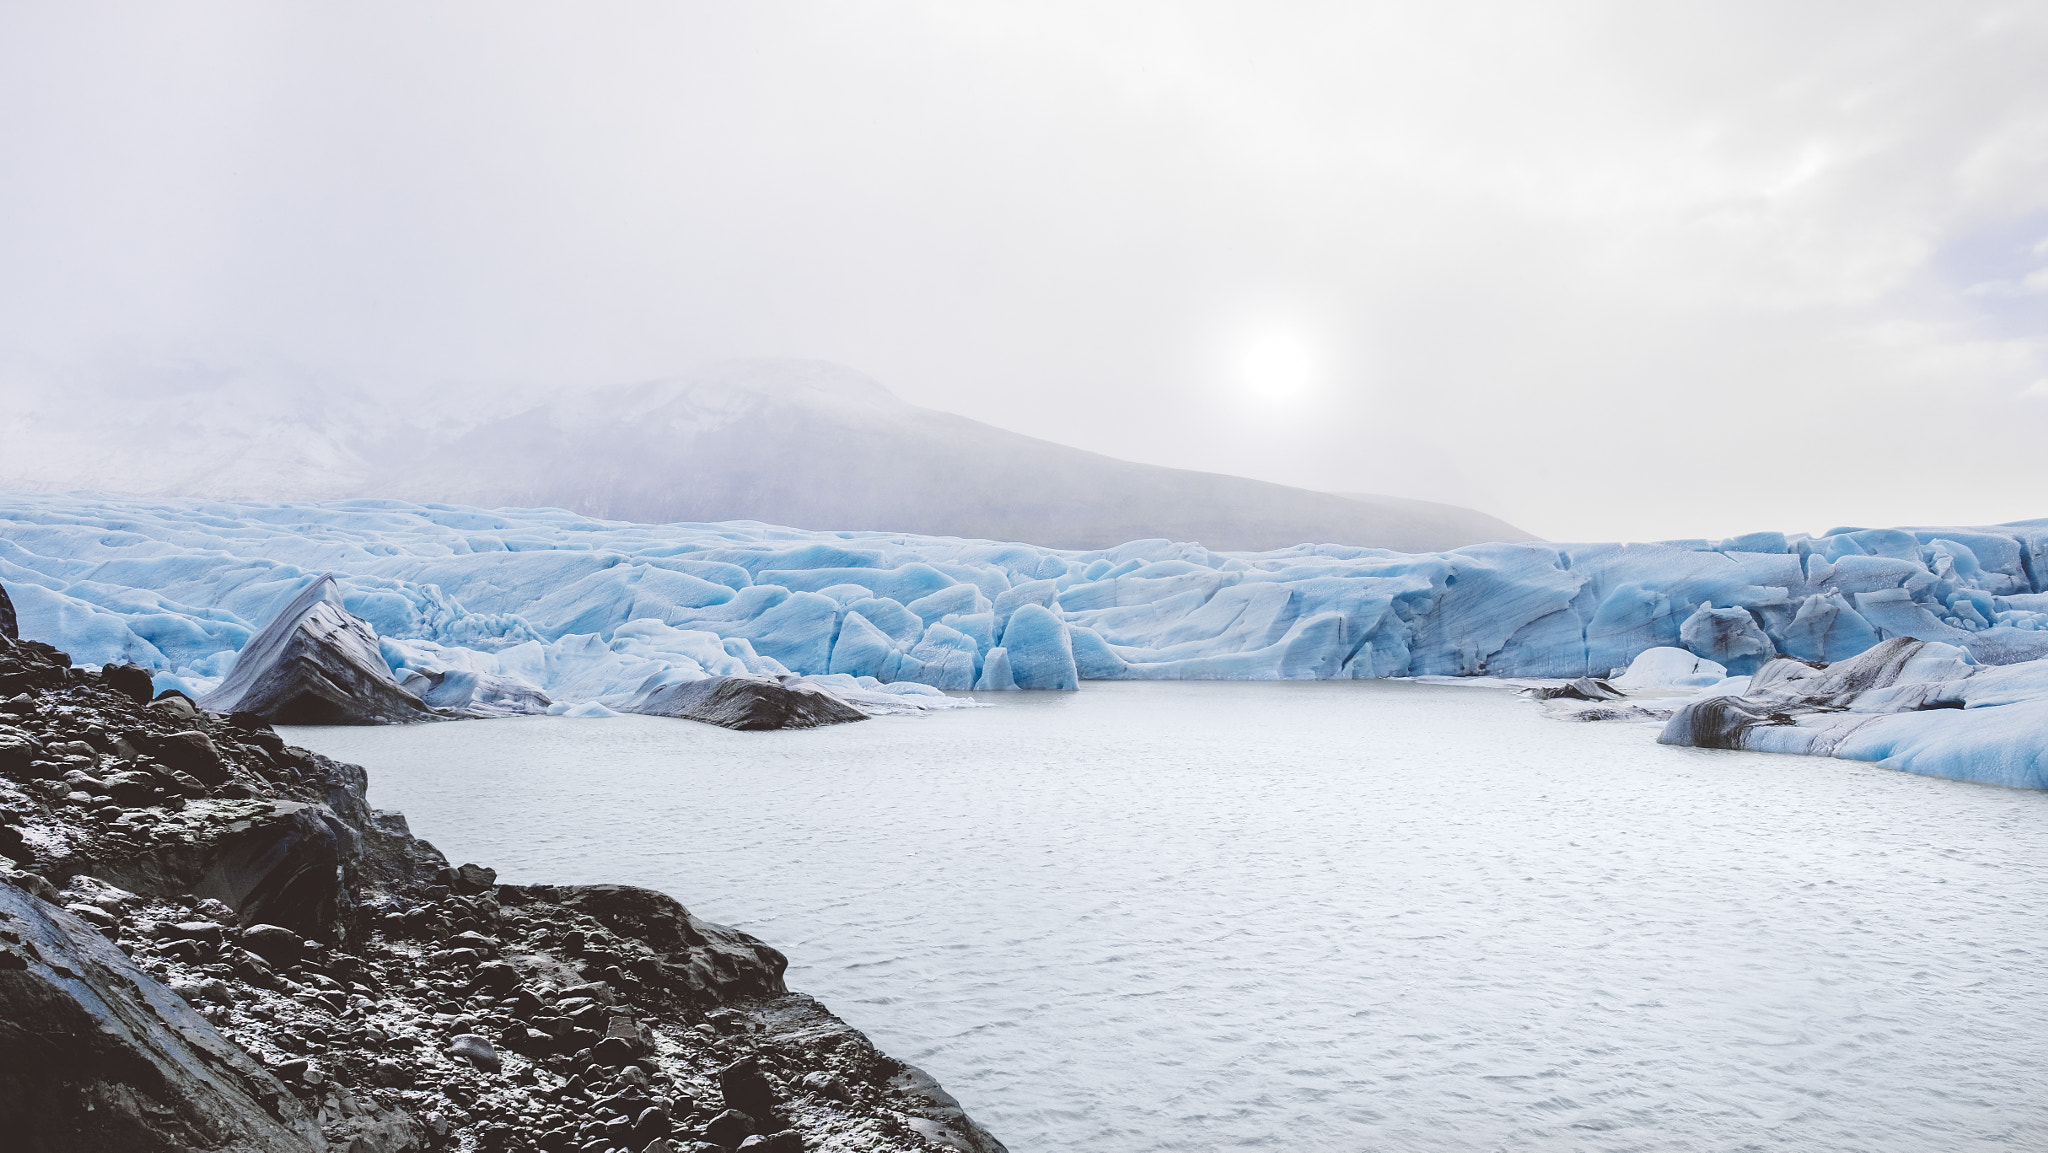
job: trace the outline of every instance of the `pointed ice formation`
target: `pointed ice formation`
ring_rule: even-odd
[[[347,611],[331,574],[315,580],[242,649],[229,676],[199,703],[212,711],[253,713],[274,724],[384,724],[435,719],[435,714],[417,697],[398,686],[381,655],[376,635],[367,623]]]

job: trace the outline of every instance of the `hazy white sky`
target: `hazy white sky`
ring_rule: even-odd
[[[1114,455],[1339,490],[1382,491],[1470,502],[1551,538],[1636,539],[1862,523],[1980,522],[2048,513],[2048,3],[1431,4],[949,3],[10,4],[0,9],[0,381],[10,395],[69,375],[207,371],[356,381],[402,401],[453,388],[572,387],[659,376],[721,357],[792,354],[854,365],[913,401]]]

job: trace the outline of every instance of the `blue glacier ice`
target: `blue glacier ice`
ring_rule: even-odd
[[[2048,788],[2048,659],[2001,665],[1979,664],[1966,649],[1947,643],[1894,636],[1849,659],[1819,668],[1795,659],[1776,659],[1722,692],[1711,692],[1674,710],[1659,739],[1666,744],[1816,755],[1877,762],[1906,771],[2017,787]]]
[[[1073,689],[1088,679],[1331,679],[1416,676],[1562,678],[1617,676],[1650,650],[1675,650],[1739,678],[1781,657],[1840,662],[1894,637],[1942,643],[1981,666],[2012,665],[2048,656],[2048,520],[1978,528],[1839,529],[1817,536],[1759,533],[1717,541],[1487,544],[1423,555],[1312,543],[1260,553],[1217,553],[1198,544],[1149,539],[1086,552],[943,536],[793,530],[754,522],[651,525],[608,522],[552,509],[494,510],[380,500],[271,504],[22,494],[0,497],[0,577],[17,603],[23,634],[55,642],[82,663],[136,662],[196,696],[220,683],[253,633],[316,577],[333,573],[347,609],[371,623],[393,676],[419,694],[484,710],[520,711],[542,695],[556,705],[618,705],[650,685],[717,675],[802,675],[837,685],[864,707],[913,709],[947,701],[937,690]]]

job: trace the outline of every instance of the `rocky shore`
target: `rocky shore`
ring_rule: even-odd
[[[17,1150],[530,1151],[597,1153],[925,1150],[1000,1153],[1002,1147],[925,1074],[884,1054],[817,1002],[784,988],[784,957],[748,935],[700,920],[664,894],[623,886],[511,886],[473,863],[454,868],[396,814],[368,808],[364,770],[290,746],[254,715],[206,712],[176,693],[155,700],[142,670],[73,668],[66,654],[0,630],[0,885],[0,1143]]]

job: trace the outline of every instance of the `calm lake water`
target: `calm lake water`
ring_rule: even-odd
[[[370,767],[373,803],[400,810],[453,860],[493,864],[506,882],[632,882],[668,891],[703,916],[744,928],[790,955],[789,986],[818,997],[893,1054],[928,1069],[1016,1153],[1169,1150],[1948,1150],[2048,1148],[2048,795],[1936,780],[1832,760],[1660,748],[1654,727],[1562,724],[1500,691],[1397,683],[1089,683],[1081,693],[992,696],[998,707],[800,732],[743,734],[677,720],[533,718],[384,729],[291,729],[288,739]]]

